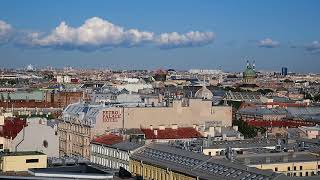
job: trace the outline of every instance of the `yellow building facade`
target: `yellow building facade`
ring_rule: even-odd
[[[195,177],[177,172],[175,172],[169,169],[164,169],[164,168],[148,164],[142,163],[139,161],[134,160],[130,160],[129,164],[130,170],[131,173],[136,176],[140,176],[147,180],[196,180],[197,178]]]
[[[46,168],[47,166],[47,155],[44,154],[40,152],[7,152],[9,153],[4,153],[1,155],[0,164],[0,169],[2,172],[15,171],[13,172],[20,171],[26,171],[31,168]]]
[[[310,176],[317,175],[317,174],[320,170],[320,161],[311,161],[307,162],[289,162],[265,164],[254,165],[250,165],[248,166],[253,167],[264,170],[273,170],[273,171],[278,173],[282,173],[288,176]]]

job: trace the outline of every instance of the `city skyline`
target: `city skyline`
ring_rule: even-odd
[[[283,66],[294,72],[319,72],[320,45],[319,36],[320,24],[310,20],[320,14],[318,10],[320,3],[316,1],[296,1],[264,1],[255,2],[247,1],[238,2],[232,1],[202,1],[197,3],[189,1],[179,2],[172,2],[168,1],[154,2],[142,1],[138,3],[126,1],[110,1],[106,2],[94,1],[80,1],[56,2],[28,1],[28,3],[21,3],[17,1],[3,1],[0,10],[0,60],[2,67],[19,68],[32,64],[39,67],[49,66],[60,67],[69,66],[85,68],[146,69],[172,68],[181,70],[194,69],[216,69],[220,67],[225,71],[242,71],[245,67],[246,60],[256,60],[257,69],[280,71]]]

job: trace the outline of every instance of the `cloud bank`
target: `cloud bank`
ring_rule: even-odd
[[[316,53],[320,52],[320,42],[318,41],[313,41],[312,43],[305,46],[306,51],[313,52],[311,53]]]
[[[19,39],[18,44],[30,47],[35,47],[59,49],[70,50],[76,49],[81,50],[95,50],[107,48],[128,47],[132,47],[148,45],[152,45],[164,49],[168,49],[190,47],[197,47],[207,45],[213,42],[215,37],[213,32],[208,32],[192,31],[182,34],[176,32],[168,33],[162,33],[157,35],[153,32],[143,31],[136,29],[125,29],[125,28],[114,24],[98,17],[94,17],[87,19],[80,27],[72,27],[63,21],[54,29],[50,33],[32,32],[26,33],[21,37]]]
[[[164,49],[173,48],[186,47],[199,46],[203,46],[209,44],[213,42],[215,36],[213,32],[206,32],[192,31],[185,34],[180,34],[176,32],[170,33],[164,33],[155,39],[156,43],[160,48]]]
[[[275,41],[270,38],[268,38],[258,41],[258,46],[264,48],[274,48],[279,46],[281,44],[277,41]]]
[[[4,21],[0,20],[0,44],[8,42],[12,35],[13,31],[13,30],[12,26]]]

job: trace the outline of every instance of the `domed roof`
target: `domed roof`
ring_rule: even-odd
[[[243,73],[243,77],[256,77],[256,73],[255,70],[254,70],[250,67],[248,67]]]
[[[247,65],[246,70],[242,73],[244,74],[242,74],[244,78],[247,77],[256,77],[257,75],[256,76],[256,71],[254,69],[255,66],[253,62],[253,65],[250,64],[248,60],[247,62]]]
[[[199,89],[195,94],[195,98],[206,99],[211,99],[213,98],[213,94],[210,90],[205,87],[207,86],[201,86],[203,87]]]

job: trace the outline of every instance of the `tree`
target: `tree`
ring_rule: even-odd
[[[236,120],[233,122],[233,126],[234,125],[238,126],[238,130],[243,134],[245,138],[253,138],[257,136],[258,132],[261,132],[259,133],[264,134],[266,131],[266,129],[262,127],[257,127],[249,125],[248,123],[240,119],[241,120]]]

